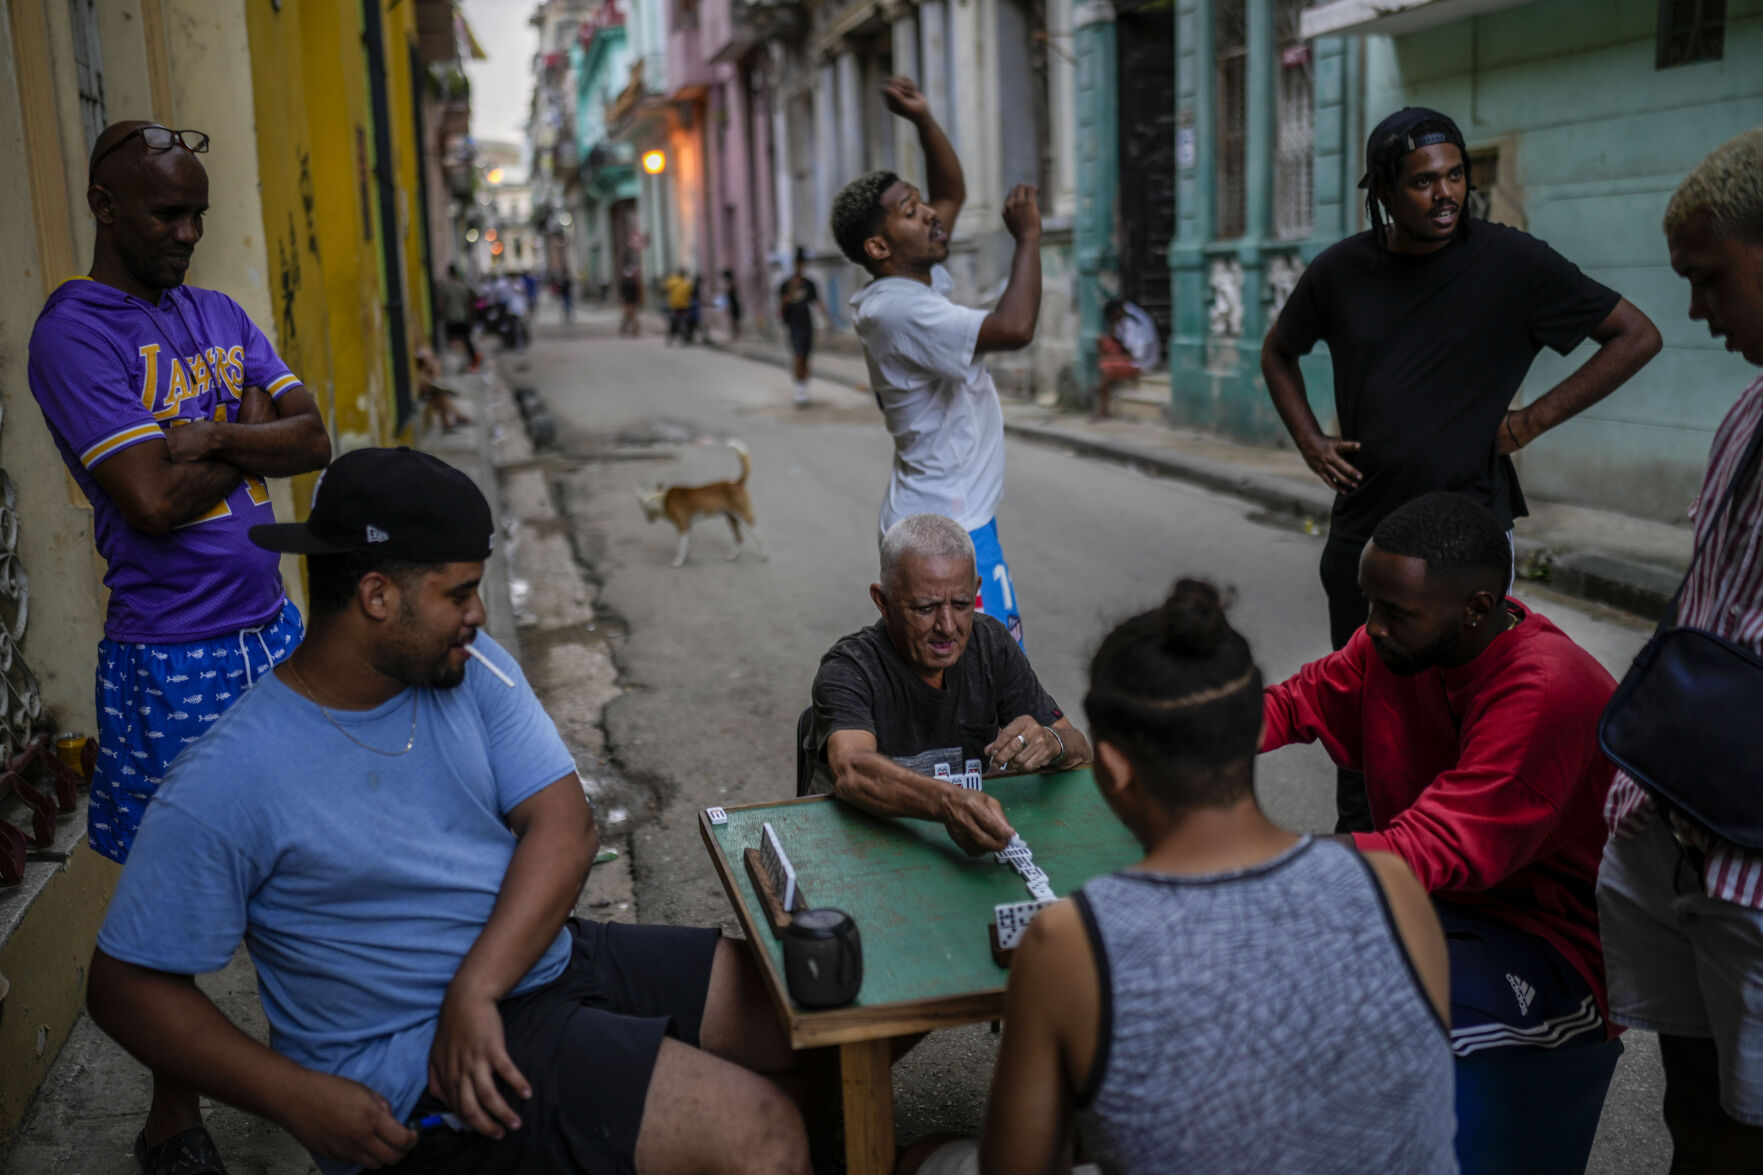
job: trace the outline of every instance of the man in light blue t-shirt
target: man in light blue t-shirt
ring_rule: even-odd
[[[401,1170],[606,1172],[728,1170],[807,1173],[807,1146],[799,1112],[762,1073],[790,1068],[791,1052],[746,954],[713,929],[613,925],[568,919],[599,842],[569,753],[511,657],[479,630],[486,616],[477,589],[495,529],[488,505],[467,477],[432,457],[401,449],[353,451],[330,466],[306,523],[254,526],[250,538],[264,549],[308,555],[311,623],[307,640],[180,757],[148,811],[99,936],[88,997],[95,1021],[145,1063],[209,1095],[280,1123],[310,1149],[327,1175],[394,1166]],[[272,1035],[267,1049],[231,1025],[190,978],[226,965],[242,938],[251,953]]]

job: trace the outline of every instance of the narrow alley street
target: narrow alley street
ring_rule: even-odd
[[[810,408],[792,408],[786,372],[712,348],[669,349],[654,332],[637,341],[614,337],[613,319],[590,313],[573,328],[541,327],[529,352],[500,358],[509,385],[536,389],[559,424],[552,487],[599,593],[594,608],[623,634],[612,643],[625,692],[606,709],[607,754],[652,806],[630,814],[637,914],[642,920],[736,926],[695,828],[696,809],[793,795],[793,731],[821,654],[834,640],[876,618],[866,590],[876,573],[876,514],[892,451],[871,397],[845,384],[816,379]],[[1000,529],[1018,587],[1031,659],[1048,690],[1080,722],[1086,658],[1113,622],[1160,601],[1177,574],[1199,573],[1235,590],[1235,616],[1270,680],[1327,651],[1323,603],[1315,568],[1322,539],[1241,500],[1046,447],[1012,441]],[[896,1067],[897,1123],[902,1141],[935,1129],[976,1130],[996,1039],[982,1026],[936,1034]],[[743,440],[753,455],[750,489],[772,559],[762,563],[749,548],[732,564],[727,526],[707,519],[693,530],[689,562],[675,570],[673,528],[646,522],[632,490],[721,480],[739,468],[729,438]],[[1663,1172],[1670,1153],[1657,1110],[1661,1093],[1653,1038],[1630,1032],[1590,1171]],[[1332,822],[1332,768],[1317,748],[1293,748],[1263,760],[1258,790],[1269,813],[1292,830],[1322,831]],[[1521,593],[1620,675],[1648,630],[1634,619],[1528,587]]]

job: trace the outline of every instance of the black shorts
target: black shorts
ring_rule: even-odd
[[[472,329],[470,321],[450,322],[444,323],[444,332],[446,340],[450,342],[456,340],[470,340]]]
[[[807,358],[812,350],[814,330],[812,322],[791,322],[788,327],[791,344],[794,354],[800,358]]]
[[[631,1173],[648,1086],[664,1036],[697,1047],[719,930],[668,926],[625,925],[571,919],[572,953],[565,971],[549,985],[501,1002],[507,1052],[533,1088],[533,1098],[523,1102],[502,1085],[502,1094],[524,1123],[500,1140],[438,1128],[430,1130],[394,1171],[497,1175],[532,1172]],[[413,1118],[447,1109],[425,1091],[412,1114]]]

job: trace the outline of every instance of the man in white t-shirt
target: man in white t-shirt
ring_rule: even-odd
[[[875,278],[852,298],[856,331],[864,346],[871,382],[896,449],[890,482],[879,514],[880,533],[908,515],[927,513],[952,517],[971,533],[983,592],[975,607],[1003,622],[1020,644],[1023,634],[1015,590],[998,541],[995,516],[1003,485],[1004,439],[1001,406],[984,354],[1023,348],[1034,339],[1041,295],[1040,220],[1034,187],[1018,185],[1005,201],[1002,220],[1016,243],[1009,282],[993,311],[960,307],[948,299],[954,283],[942,265],[965,193],[962,169],[954,150],[913,81],[893,77],[881,90],[891,112],[914,123],[925,156],[928,195],[888,171],[872,172],[849,183],[834,200],[830,228],[844,255]]]

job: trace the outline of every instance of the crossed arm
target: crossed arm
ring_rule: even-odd
[[[843,801],[876,815],[933,820],[943,824],[956,844],[969,855],[1002,849],[1014,832],[997,800],[981,791],[972,791],[918,774],[879,752],[873,732],[848,728],[833,732],[827,743],[828,762],[834,777],[834,794]],[[1090,747],[1082,734],[1063,716],[1048,729],[1026,714],[1007,725],[984,751],[991,766],[998,770],[1028,771],[1081,766],[1091,760]]]
[[[98,1025],[152,1070],[181,1080],[208,1095],[283,1126],[314,1153],[376,1169],[401,1160],[418,1138],[396,1118],[382,1095],[355,1081],[302,1067],[243,1033],[199,990],[192,977],[153,970],[115,959],[99,949],[93,954],[88,1007]],[[519,1122],[494,1089],[497,1073],[517,1092],[530,1087],[506,1055],[497,1003],[530,969],[557,934],[584,881],[599,841],[578,780],[573,772],[520,803],[507,817],[518,843],[490,919],[461,966],[445,998],[430,1063],[430,1088],[481,1133],[496,1137]]]
[[[210,511],[245,477],[284,477],[325,468],[331,458],[331,443],[318,407],[306,387],[296,385],[274,400],[258,388],[245,388],[236,421],[193,420],[173,426],[162,440],[148,440],[123,450],[94,467],[91,474],[118,505],[131,527],[159,536]]]

